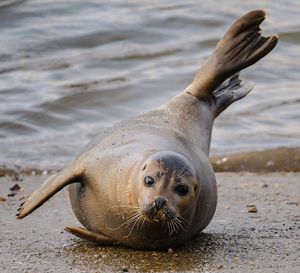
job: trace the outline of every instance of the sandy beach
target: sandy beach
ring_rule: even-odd
[[[69,203],[67,189],[60,192],[26,219],[16,220],[14,215],[21,199],[35,188],[44,180],[47,176],[25,176],[16,181],[10,177],[1,177],[0,182],[0,194],[3,199],[0,203],[1,216],[0,233],[0,271],[5,273],[14,272],[240,272],[270,272],[295,273],[300,271],[300,173],[278,173],[262,174],[240,173],[217,173],[219,199],[216,215],[207,229],[183,248],[171,250],[167,252],[140,251],[119,247],[101,247],[74,237],[63,231],[64,227],[68,225],[80,225],[73,214]],[[14,192],[9,189],[17,183],[22,188]]]

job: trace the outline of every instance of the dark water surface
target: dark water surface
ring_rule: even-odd
[[[265,34],[279,33],[280,43],[270,55],[243,73],[244,78],[252,80],[256,87],[248,97],[230,107],[215,123],[211,151],[212,155],[266,150],[284,146],[292,148],[300,147],[300,64],[300,2],[296,0],[286,1],[194,1],[128,1],[30,0],[24,1],[0,1],[0,32],[1,36],[0,59],[0,164],[10,166],[19,165],[23,168],[33,166],[41,168],[59,168],[69,160],[100,130],[124,118],[155,108],[184,89],[189,83],[200,65],[210,53],[217,42],[234,20],[249,10],[263,8],[269,13],[263,27]]]

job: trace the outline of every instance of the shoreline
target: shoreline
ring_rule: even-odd
[[[260,151],[243,152],[222,156],[214,156],[210,158],[213,168],[215,172],[255,172],[253,173],[261,172],[265,173],[274,172],[300,172],[300,148],[279,147],[277,148]]]
[[[259,173],[282,172],[300,172],[300,148],[279,147],[277,148],[261,151],[242,152],[225,155],[213,156],[210,157],[210,161],[215,172],[246,172]],[[44,169],[37,167],[6,166],[5,164],[0,165],[0,177],[6,176],[13,177],[17,181],[19,176],[23,175],[27,176],[46,175],[59,171],[59,169]]]

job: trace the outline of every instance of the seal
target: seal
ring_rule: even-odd
[[[84,149],[74,161],[61,171],[51,176],[21,204],[17,216],[20,219],[31,213],[68,184],[71,203],[75,215],[84,227],[67,227],[66,230],[78,237],[104,245],[119,244],[139,249],[164,249],[182,245],[207,226],[213,217],[217,202],[216,180],[208,158],[214,119],[232,103],[246,96],[254,88],[252,84],[239,78],[238,72],[256,62],[270,52],[275,46],[278,40],[278,36],[262,37],[260,26],[265,17],[264,11],[256,10],[248,13],[234,23],[217,45],[215,50],[196,75],[192,82],[183,92],[153,111],[119,122],[101,133],[89,144]]]

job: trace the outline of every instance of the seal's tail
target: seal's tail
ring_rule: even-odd
[[[50,198],[64,187],[69,184],[82,181],[81,175],[76,168],[72,165],[67,167],[61,171],[51,176],[35,191],[29,196],[25,200],[20,206],[16,215],[18,219],[22,219],[29,214],[39,207]]]
[[[232,25],[224,36],[217,45],[215,50],[208,60],[202,67],[196,75],[191,85],[185,91],[202,100],[210,100],[213,93],[224,81],[243,69],[255,63],[269,53],[275,46],[278,40],[278,36],[273,36],[265,38],[261,34],[260,24],[262,23],[265,18],[265,12],[260,10],[255,10],[246,14],[239,19]]]

